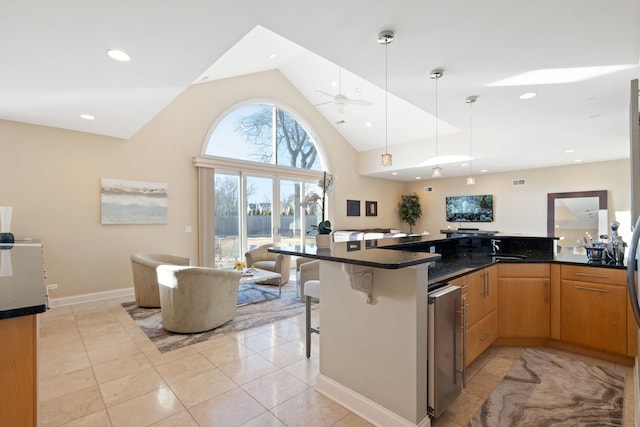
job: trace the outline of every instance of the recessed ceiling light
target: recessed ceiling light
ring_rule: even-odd
[[[573,149],[568,149],[564,152],[567,153],[573,153],[576,151]]]
[[[126,62],[130,60],[130,56],[126,53],[123,51],[115,49],[111,49],[106,52],[109,57],[115,60],[123,62]]]
[[[483,169],[479,172],[483,173],[487,173],[489,171],[487,169]]]
[[[95,118],[95,116],[88,114],[82,114],[79,116],[83,119],[88,120],[94,120]]]
[[[399,174],[396,172],[392,172],[392,176],[393,174],[394,176]]]
[[[331,86],[335,88],[339,87],[338,86],[338,82],[334,80],[331,82]]]
[[[273,53],[274,54],[269,55],[269,59],[273,59],[277,58],[277,54]]]
[[[422,177],[418,176],[414,178],[417,180],[422,179],[420,178]]]
[[[530,99],[536,96],[538,94],[534,92],[528,92],[519,96],[520,99]]]
[[[370,128],[372,127],[372,123],[369,121],[365,123],[365,126]]]
[[[579,163],[577,162],[581,162],[584,160],[580,159],[575,159],[574,162]]]

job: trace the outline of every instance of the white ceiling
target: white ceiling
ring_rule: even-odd
[[[438,81],[438,154],[445,176],[467,175],[470,169],[461,162],[445,163],[445,155],[470,155],[470,122],[473,117],[473,171],[495,172],[616,159],[629,158],[628,125],[629,81],[639,76],[640,32],[640,2],[636,0],[599,1],[579,0],[525,2],[509,0],[439,2],[428,0],[363,0],[310,2],[297,0],[262,1],[254,0],[176,2],[171,0],[21,1],[0,0],[0,119],[51,126],[122,138],[131,137],[192,83],[278,68],[313,105],[330,100],[316,90],[338,93],[329,83],[337,79],[340,66],[343,94],[374,103],[370,106],[347,105],[341,115],[332,103],[316,107],[358,151],[382,154],[387,143],[395,162],[389,169],[373,164],[366,174],[392,179],[413,180],[416,175],[428,176],[436,151],[436,122],[435,81],[428,77],[432,68],[444,68],[444,76]],[[565,83],[532,82],[501,86],[495,83],[536,69],[595,69],[603,74],[585,80]],[[385,47],[376,41],[380,30],[393,29],[396,39],[387,47],[389,80],[385,80]],[[110,48],[124,49],[133,59],[127,63],[116,63],[104,54]],[[385,85],[389,89],[387,134],[385,139]],[[472,114],[464,98],[478,95]],[[532,91],[539,95],[529,100],[519,100],[518,95]],[[83,112],[97,117],[90,122],[79,118]]]

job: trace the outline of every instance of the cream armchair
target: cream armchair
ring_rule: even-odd
[[[186,266],[190,265],[190,259],[173,255],[152,253],[139,253],[131,256],[131,261],[134,289],[136,304],[140,307],[160,307],[160,300],[159,289],[156,271],[157,267],[164,264],[181,265]]]
[[[210,330],[222,325],[232,319],[236,315],[239,283],[242,274],[238,271],[211,269],[213,268],[169,265],[161,265],[157,269],[163,324],[165,330],[180,333],[196,333]]]
[[[275,243],[270,243],[255,248],[245,253],[247,267],[253,267],[274,272],[279,273],[281,277],[281,285],[285,285],[289,280],[291,264],[291,256],[289,255],[268,252],[268,247],[274,247]],[[271,280],[269,281],[261,282],[259,283],[273,284],[277,285],[277,281]]]

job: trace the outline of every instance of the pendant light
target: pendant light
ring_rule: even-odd
[[[470,129],[469,131],[470,135],[469,142],[470,150],[469,154],[470,158],[469,162],[470,166],[470,173],[466,180],[467,185],[475,185],[476,182],[473,176],[473,168],[472,164],[473,158],[473,153],[472,149],[473,143],[473,112],[472,108],[473,104],[477,101],[477,96],[469,96],[464,101],[470,105]]]
[[[392,166],[392,155],[388,153],[388,65],[387,52],[388,46],[394,39],[394,35],[393,31],[387,30],[379,33],[378,38],[378,43],[385,45],[385,154],[381,155],[381,162],[382,166]]]
[[[431,71],[430,78],[435,80],[436,84],[435,97],[435,112],[436,120],[435,124],[436,142],[436,155],[435,160],[436,164],[432,171],[432,177],[437,178],[442,177],[442,169],[438,165],[438,81],[443,75],[443,69],[435,69]]]

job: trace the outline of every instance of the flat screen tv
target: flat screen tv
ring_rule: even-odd
[[[454,196],[446,197],[446,220],[449,222],[493,222],[493,195],[472,195],[470,196]]]

